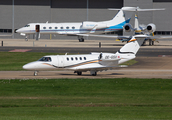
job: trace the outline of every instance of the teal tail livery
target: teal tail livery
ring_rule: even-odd
[[[49,22],[43,23],[30,23],[23,27],[16,30],[16,32],[23,36],[26,36],[25,40],[28,40],[28,35],[33,34],[35,35],[36,40],[38,40],[41,36],[41,34],[50,34],[69,35],[73,35],[78,36],[79,43],[80,42],[84,42],[84,36],[78,34],[100,34],[112,32],[123,30],[123,26],[128,23],[129,23],[132,16],[136,8],[137,7],[123,7],[120,9],[108,9],[111,10],[119,10],[119,11],[112,20],[96,22],[90,21],[85,21],[78,23],[47,23]]]

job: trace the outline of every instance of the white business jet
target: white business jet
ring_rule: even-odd
[[[90,74],[94,76],[96,76],[98,71],[113,69],[119,66],[117,65],[120,64],[135,58],[138,51],[146,36],[144,35],[136,35],[134,36],[133,36],[127,44],[126,44],[119,50],[115,53],[95,53],[79,55],[51,55],[45,56],[40,59],[37,61],[29,63],[23,66],[23,69],[36,71],[34,73],[34,75],[37,75],[37,71],[44,70],[51,70],[61,68],[63,68],[67,70],[71,70],[78,74],[78,75],[82,75],[82,72],[90,71]]]
[[[84,40],[83,36],[76,34],[96,34],[107,33],[122,30],[124,25],[129,22],[132,16],[133,12],[134,10],[135,12],[136,7],[123,7],[120,9],[109,9],[112,10],[119,10],[119,11],[113,19],[108,21],[94,22],[90,21],[86,21],[79,23],[47,23],[49,22],[43,23],[31,23],[15,31],[18,33],[20,33],[20,35],[26,36],[25,40],[28,40],[28,35],[33,34],[37,35],[36,36],[36,40],[38,40],[39,37],[40,39],[40,34],[51,34],[70,35],[74,35],[78,36],[79,43],[80,42],[84,42]]]

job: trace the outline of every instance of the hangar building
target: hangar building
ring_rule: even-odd
[[[172,23],[171,25],[172,17],[172,0],[0,0],[0,35],[8,34],[7,35],[12,34],[12,29],[17,29],[24,26],[29,23],[46,22],[71,22],[94,21],[100,21],[109,20],[113,18],[118,11],[110,11],[106,8],[120,8],[124,6],[138,6],[141,8],[166,8],[166,11],[143,12],[139,12],[139,22],[143,24],[147,24],[152,23],[156,24],[157,28],[156,34],[161,35],[172,35]],[[18,38],[24,39],[24,37],[19,35],[18,33],[14,33],[14,35],[8,37],[4,37],[0,36],[0,38],[11,38],[20,39]],[[64,37],[57,35],[52,38],[59,39],[70,39],[70,37]],[[49,35],[44,35],[40,38],[50,38]],[[134,14],[130,23],[133,24],[134,22]],[[30,36],[31,38],[35,36]]]

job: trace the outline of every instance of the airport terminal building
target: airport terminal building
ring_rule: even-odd
[[[172,35],[172,0],[4,0],[0,2],[0,17],[1,15],[0,24],[0,35],[11,35],[13,30],[20,28],[24,26],[29,23],[40,23],[51,22],[55,23],[68,22],[72,22],[95,21],[100,21],[109,20],[113,18],[118,11],[109,11],[108,8],[120,8],[124,6],[138,7],[147,9],[158,8],[163,8],[167,9],[164,11],[142,12],[139,13],[139,22],[146,25],[150,23],[156,24],[157,29],[155,33],[159,35]],[[25,39],[17,33],[12,34],[14,35],[8,37],[0,36],[0,38],[6,38]],[[71,39],[70,37],[66,37],[58,35],[53,35],[52,38],[55,39]],[[50,38],[49,35],[42,35],[41,38]],[[132,26],[134,23],[134,14],[131,21]],[[35,36],[30,36],[31,40]],[[76,38],[71,37],[74,39]]]

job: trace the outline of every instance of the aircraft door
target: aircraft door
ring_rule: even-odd
[[[64,67],[64,57],[62,56],[58,56],[57,60],[58,58],[58,67]]]
[[[40,39],[40,25],[36,25],[35,28],[35,30],[36,34],[35,32],[36,38],[37,41],[39,37]]]

